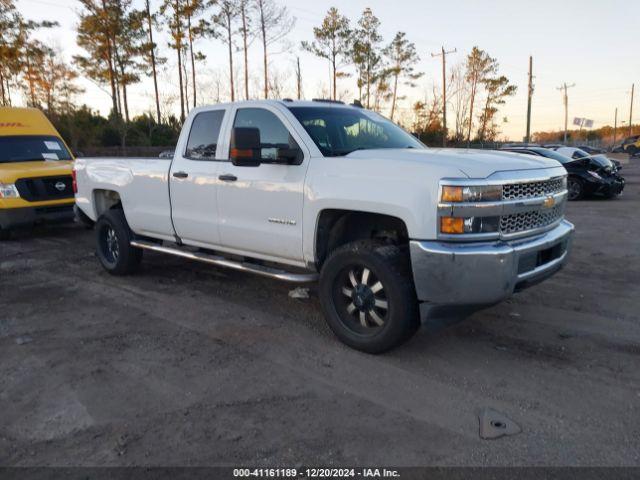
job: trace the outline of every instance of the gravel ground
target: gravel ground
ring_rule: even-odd
[[[640,466],[640,178],[640,162],[623,166],[628,190],[616,200],[586,200],[569,204],[567,216],[578,228],[570,265],[551,279],[452,326],[423,328],[406,346],[380,356],[363,355],[340,344],[326,327],[313,290],[309,299],[289,298],[290,285],[155,254],[146,254],[140,273],[123,279],[106,275],[95,258],[92,233],[77,226],[40,228],[0,246],[0,466],[60,465],[374,465],[573,465]],[[487,407],[501,413],[520,427],[521,433],[492,440],[480,439],[478,414]]]

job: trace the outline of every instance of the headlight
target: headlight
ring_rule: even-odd
[[[456,234],[479,233],[488,233],[497,232],[499,227],[499,216],[483,217],[469,217],[465,218],[461,217],[450,217],[446,216],[440,218],[440,232],[444,234]]]
[[[473,202],[496,201],[500,201],[502,198],[502,185],[484,185],[482,186],[443,186],[442,189],[441,202]]]
[[[20,197],[19,193],[15,185],[13,184],[8,184],[0,183],[0,198],[16,198]]]
[[[602,180],[602,178],[597,172],[591,171],[587,171],[590,175],[597,179]]]

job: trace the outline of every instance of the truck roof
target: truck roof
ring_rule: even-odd
[[[279,105],[289,107],[316,107],[355,108],[361,108],[354,104],[345,104],[344,102],[325,99],[302,100],[282,99],[266,99],[262,100],[247,100],[206,105],[198,108],[217,107],[222,107],[236,105],[256,106],[263,105]]]
[[[0,107],[0,136],[33,135],[50,135],[60,137],[60,136],[43,112],[35,108]]]

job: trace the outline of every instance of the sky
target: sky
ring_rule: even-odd
[[[529,55],[533,55],[534,93],[532,104],[532,131],[563,130],[564,108],[559,87],[564,83],[576,85],[569,89],[569,125],[575,116],[594,120],[594,128],[614,124],[614,110],[618,107],[618,126],[628,123],[632,83],[636,83],[633,121],[637,123],[640,116],[640,33],[638,27],[640,0],[450,0],[443,2],[428,0],[353,0],[339,2],[326,0],[279,0],[297,20],[288,38],[289,45],[274,46],[270,64],[273,71],[292,87],[288,95],[294,95],[293,67],[296,55],[300,57],[305,98],[316,97],[328,89],[330,76],[328,62],[301,51],[299,45],[302,40],[312,40],[314,26],[319,25],[330,6],[335,6],[355,24],[364,8],[370,7],[381,22],[381,32],[387,44],[398,31],[404,31],[410,41],[415,43],[420,59],[417,69],[425,74],[414,89],[405,87],[398,93],[407,97],[398,104],[401,115],[409,110],[412,103],[432,94],[433,85],[441,86],[441,58],[430,56],[444,48],[458,51],[447,56],[447,66],[462,62],[473,46],[477,46],[498,60],[501,74],[506,75],[518,88],[517,94],[506,101],[498,116],[503,138],[521,141],[526,129],[527,85]],[[26,18],[36,20],[57,20],[61,27],[36,34],[39,38],[59,47],[67,59],[81,52],[75,44],[75,31],[79,6],[78,0],[16,0],[17,7]],[[197,46],[207,57],[199,69],[201,96],[199,104],[213,103],[217,99],[216,78],[226,84],[228,76],[226,46],[215,40],[202,40]],[[167,107],[178,111],[175,96],[177,85],[174,54],[166,49],[166,34],[159,33],[157,42],[168,60],[160,76],[160,90]],[[79,82],[86,91],[77,99],[106,115],[110,106],[110,98],[106,89],[83,79]],[[136,114],[153,110],[152,81],[147,78],[129,92],[131,110]],[[254,65],[251,89],[256,95],[260,92],[261,64],[260,44],[256,41],[251,47],[250,64]],[[354,76],[338,81],[338,89],[349,99],[357,97]],[[448,113],[449,128],[453,123],[453,115]]]

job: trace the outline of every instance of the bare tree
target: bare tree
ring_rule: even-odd
[[[269,97],[268,52],[269,46],[283,39],[293,28],[295,24],[295,17],[291,17],[285,6],[280,6],[273,0],[254,0],[255,8],[257,12],[257,21],[263,48],[264,88],[264,99]]]
[[[251,0],[240,0],[239,8],[241,24],[240,31],[242,38],[242,44],[244,60],[244,86],[245,100],[250,99],[249,90],[249,79],[248,56],[248,50],[250,45],[255,37],[252,23],[253,21],[252,17],[250,14]]]
[[[157,46],[154,42],[153,35],[154,26],[156,22],[156,14],[152,14],[150,4],[150,0],[145,0],[145,14],[147,22],[147,26],[148,42],[146,46],[149,61],[151,68],[154,86],[157,120],[158,124],[162,123],[161,117],[160,102],[157,77],[157,64],[163,62],[164,60],[157,57],[156,50]]]
[[[204,37],[210,33],[210,25],[206,20],[197,18],[206,10],[205,0],[187,0],[185,11],[190,60],[191,65],[192,87],[193,106],[196,107],[197,103],[196,63],[196,60],[204,60],[204,53],[194,50],[194,43],[200,38]]]
[[[451,80],[451,85],[446,88],[452,92],[450,97],[455,118],[455,133],[454,138],[455,142],[464,142],[466,129],[470,95],[470,87],[465,77],[465,68],[464,64],[458,64],[450,69],[449,77]]]

